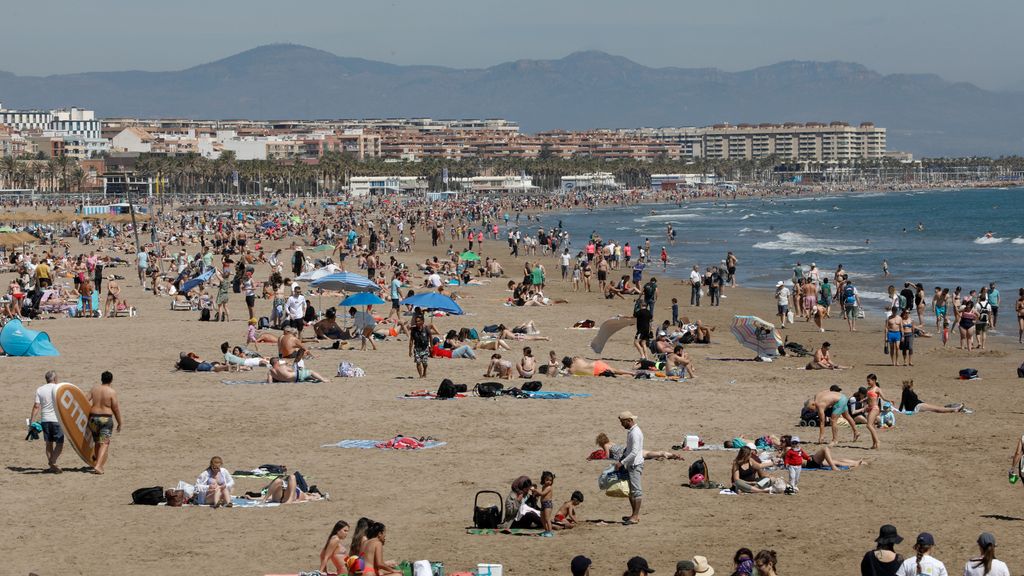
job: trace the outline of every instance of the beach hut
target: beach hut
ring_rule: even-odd
[[[0,332],[0,346],[7,355],[14,356],[59,356],[59,353],[52,344],[48,335],[44,332],[36,331],[25,328],[20,320],[14,319],[6,324]]]

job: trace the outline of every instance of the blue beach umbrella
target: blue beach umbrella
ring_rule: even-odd
[[[402,304],[417,306],[424,309],[441,311],[456,315],[460,315],[464,313],[462,309],[454,300],[447,296],[434,292],[426,292],[428,293],[417,294],[403,300]]]
[[[359,292],[348,297],[339,303],[339,306],[366,306],[384,304],[386,301],[375,294],[367,292]]]
[[[347,272],[339,272],[317,279],[310,283],[311,288],[332,291],[359,292],[376,292],[380,290],[379,286],[368,278],[358,274]]]

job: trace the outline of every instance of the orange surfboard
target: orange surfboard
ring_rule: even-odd
[[[93,466],[94,442],[88,427],[89,414],[91,405],[85,393],[75,385],[70,383],[60,383],[56,388],[54,402],[65,437],[86,465]]]

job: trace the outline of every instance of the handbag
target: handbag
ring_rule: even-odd
[[[164,494],[166,505],[172,507],[180,507],[184,505],[186,495],[184,490],[174,489],[167,489]]]
[[[604,492],[607,496],[624,498],[629,497],[630,493],[628,480],[618,480]]]

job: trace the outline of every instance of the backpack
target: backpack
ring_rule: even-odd
[[[141,488],[132,492],[132,503],[136,505],[156,505],[165,502],[164,490],[162,486],[157,486],[153,487]]]
[[[211,313],[209,308],[205,308],[201,310],[200,315],[199,321],[210,321],[211,317]]]
[[[989,305],[980,305],[977,307],[978,311],[978,315],[977,324],[982,325],[987,325],[989,322],[989,313],[991,309]]]
[[[164,496],[167,506],[174,507],[181,507],[184,503],[186,499],[186,494],[184,490],[174,489],[169,489],[164,492]]]
[[[644,285],[643,294],[645,300],[651,300],[654,298],[656,287],[656,285],[651,282],[649,282]]]
[[[959,379],[964,380],[978,379],[978,370],[971,368],[966,368],[959,371]]]
[[[437,389],[436,397],[440,399],[450,399],[456,397],[456,388],[454,383],[449,378],[444,378]]]
[[[843,292],[844,302],[847,304],[856,304],[856,295],[854,286],[848,284],[844,287]]]
[[[270,328],[270,323],[269,318],[264,316],[259,318],[258,325],[258,329],[262,330]]]
[[[500,395],[503,389],[503,384],[496,382],[485,382],[479,383],[474,387],[474,392],[480,397],[494,397]]]
[[[522,386],[522,390],[528,392],[533,392],[540,391],[542,387],[542,382],[536,380],[525,382]]]
[[[307,493],[310,491],[307,483],[305,479],[299,471],[294,472],[296,487],[302,492]]]

